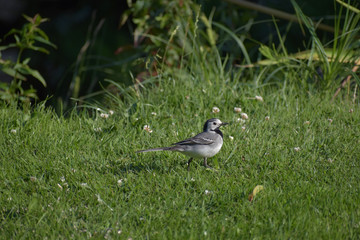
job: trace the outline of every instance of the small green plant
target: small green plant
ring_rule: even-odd
[[[29,66],[30,58],[24,58],[24,50],[30,50],[49,54],[49,52],[46,48],[35,45],[39,43],[56,48],[54,44],[50,42],[48,37],[45,32],[40,29],[39,25],[44,22],[48,21],[48,19],[44,18],[37,14],[32,18],[24,15],[24,17],[29,23],[24,24],[21,30],[17,29],[13,29],[3,37],[5,38],[13,35],[15,42],[4,46],[0,46],[0,70],[6,74],[11,76],[12,80],[10,84],[0,82],[0,98],[8,103],[17,101],[24,102],[28,102],[32,99],[37,99],[36,89],[31,86],[28,90],[23,88],[23,82],[27,80],[29,76],[31,76],[38,80],[44,86],[46,86],[46,81],[39,72]],[[18,48],[18,53],[16,62],[3,59],[1,52],[10,48]]]

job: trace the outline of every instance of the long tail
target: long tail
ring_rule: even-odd
[[[168,150],[169,151],[174,150],[174,147],[160,147],[162,148],[158,148],[148,149],[136,151],[136,153],[148,152],[159,151],[164,151]]]

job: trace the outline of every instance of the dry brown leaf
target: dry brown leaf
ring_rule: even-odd
[[[264,189],[263,185],[257,185],[253,190],[251,194],[249,195],[248,199],[251,203],[252,202],[256,194],[257,194]]]

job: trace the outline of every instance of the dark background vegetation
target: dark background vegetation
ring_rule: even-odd
[[[133,32],[137,25],[132,21],[135,14],[130,14],[128,20],[121,26],[123,13],[129,9],[127,1],[63,0],[14,0],[10,1],[1,0],[0,19],[1,23],[0,33],[3,37],[11,28],[21,28],[25,21],[21,14],[32,16],[38,13],[43,17],[49,18],[50,22],[43,23],[42,28],[48,35],[51,41],[57,45],[57,49],[52,49],[49,55],[38,53],[31,55],[32,67],[39,70],[46,80],[48,85],[45,89],[36,81],[26,83],[33,85],[38,91],[39,99],[43,100],[50,96],[48,103],[57,107],[60,103],[70,107],[74,102],[71,98],[80,98],[84,96],[99,96],[95,93],[102,90],[108,84],[103,81],[107,78],[125,85],[132,84],[131,72],[134,76],[142,73],[144,65],[138,63],[160,50],[149,41],[144,40],[138,44],[134,44]],[[259,58],[258,47],[260,42],[265,44],[278,43],[276,31],[271,17],[251,10],[245,9],[224,1],[203,1],[196,1],[207,17],[214,10],[213,21],[218,22],[235,31],[250,21],[254,22],[249,32],[245,32],[247,41],[245,43],[251,58],[254,62]],[[334,2],[327,0],[298,0],[297,2],[306,14],[315,20],[321,20],[331,26],[334,14]],[[287,35],[286,46],[289,52],[294,52],[306,49],[307,37],[303,35],[296,23],[289,28],[289,21],[279,19],[278,24],[281,33]],[[181,5],[184,1],[157,1],[136,1],[144,6],[136,15],[141,16],[149,15],[149,22],[157,16],[167,11],[167,5]],[[290,13],[295,13],[289,0],[272,0],[270,1],[252,1],[260,4]],[[241,57],[237,57],[240,53],[235,45],[229,44],[223,44],[219,50],[223,55],[232,54],[237,64],[242,61]],[[158,34],[157,30],[167,32],[171,29],[166,27],[160,28],[151,28],[148,34]],[[331,37],[331,33],[318,32],[321,40]],[[90,43],[85,54],[81,56],[81,50],[87,41]],[[16,52],[9,51],[2,53],[4,58],[13,56]],[[81,78],[81,83],[76,83],[76,77]],[[5,44],[12,39],[8,38],[1,44]],[[2,74],[2,81],[7,80]],[[77,91],[76,84],[80,84]]]

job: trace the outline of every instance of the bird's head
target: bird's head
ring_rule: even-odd
[[[212,118],[212,119],[207,120],[205,124],[204,123],[203,131],[214,131],[218,130],[221,126],[226,125],[229,123],[224,123],[220,120],[216,118]]]

